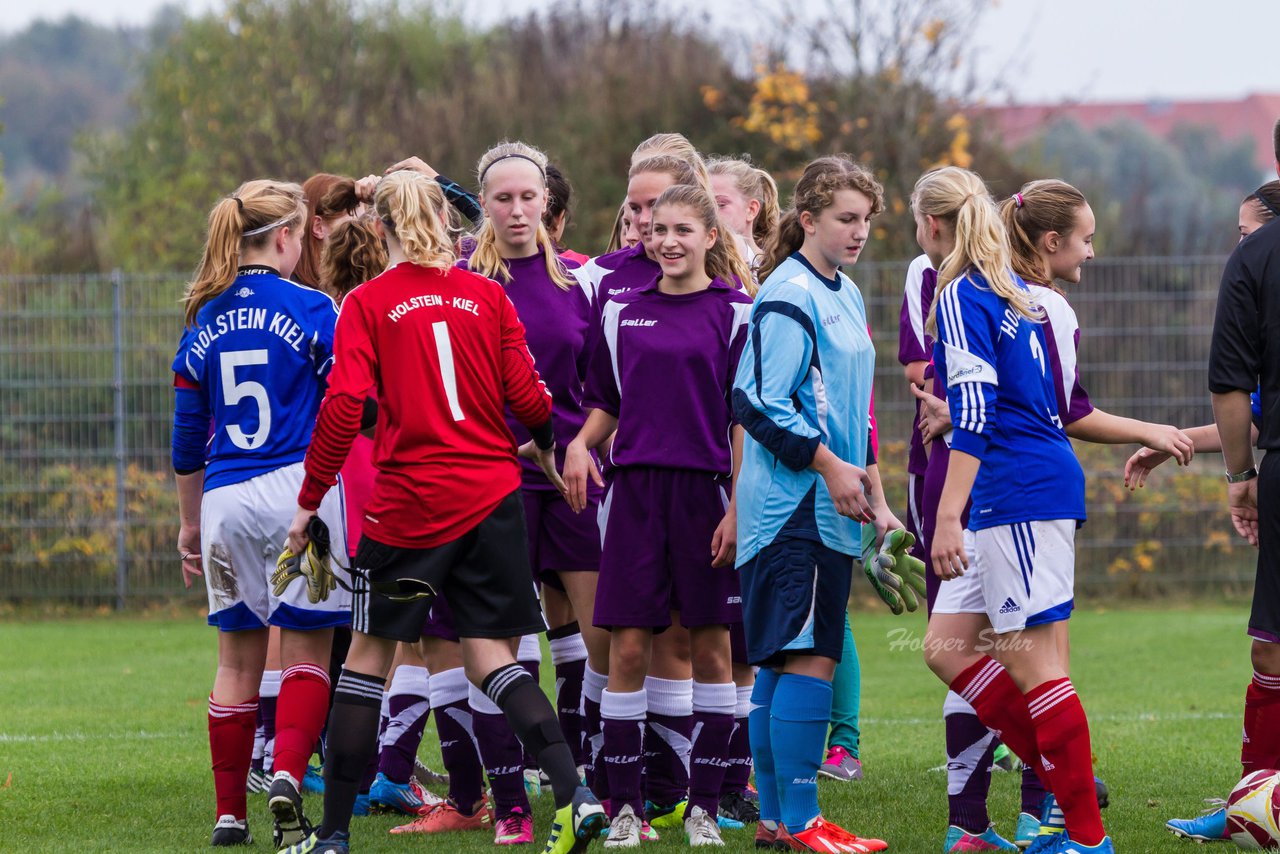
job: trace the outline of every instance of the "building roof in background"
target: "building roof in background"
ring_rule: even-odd
[[[1273,125],[1280,116],[1280,93],[1267,94],[1253,94],[1238,100],[1193,101],[1155,100],[1135,102],[1069,103],[1056,104],[1016,105],[983,108],[984,115],[993,118],[1004,142],[1010,146],[1015,146],[1033,137],[1054,121],[1063,118],[1071,119],[1087,129],[1094,129],[1121,120],[1134,121],[1156,136],[1167,137],[1178,125],[1198,125],[1216,127],[1225,141],[1247,137],[1254,146],[1255,162],[1264,174],[1276,170],[1272,136]]]

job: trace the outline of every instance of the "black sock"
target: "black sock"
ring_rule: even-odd
[[[569,804],[577,787],[581,785],[571,751],[564,738],[552,705],[539,686],[521,666],[513,663],[491,673],[483,680],[482,689],[494,704],[502,709],[511,727],[527,751],[533,755],[539,767],[550,779],[557,809]]]
[[[377,732],[385,679],[344,669],[335,687],[333,707],[331,711],[325,768],[324,814],[319,833],[319,838],[328,838],[335,832],[348,833],[353,809],[363,775],[377,747]]]

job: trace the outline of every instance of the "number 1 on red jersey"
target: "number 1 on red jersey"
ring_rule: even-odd
[[[465,420],[465,416],[461,408],[458,395],[454,360],[452,350],[447,323],[443,321],[436,321],[432,325],[441,372],[441,377],[453,420],[458,421]]]

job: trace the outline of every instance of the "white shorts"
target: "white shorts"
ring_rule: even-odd
[[[976,532],[964,530],[964,541],[969,568],[962,577],[941,582],[933,613],[984,613],[998,634],[1068,619],[1073,608],[1075,519],[1028,522],[991,527]]]
[[[307,585],[303,579],[294,580],[279,599],[273,595],[270,579],[284,545],[297,505],[297,497],[304,475],[303,463],[296,463],[241,482],[211,490],[203,494],[201,509],[201,549],[209,607],[208,623],[224,631],[256,629],[271,625],[298,630],[312,630],[350,624],[351,594],[339,587],[323,602],[312,604],[307,597]],[[317,513],[330,529],[332,552],[344,560],[347,554],[346,519],[341,481],[327,493]]]

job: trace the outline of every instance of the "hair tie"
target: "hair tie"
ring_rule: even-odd
[[[533,158],[521,153],[509,153],[496,158],[492,161],[481,171],[477,182],[483,187],[485,175],[496,164],[504,160],[516,158],[525,160],[535,165],[543,179],[544,183],[546,182],[546,176],[542,166]]]
[[[1019,192],[1014,194],[1015,206],[1019,209],[1023,207],[1024,203],[1024,196]]]
[[[244,205],[242,200],[236,195],[232,194],[229,198],[233,199],[237,204],[239,213],[244,214]]]

